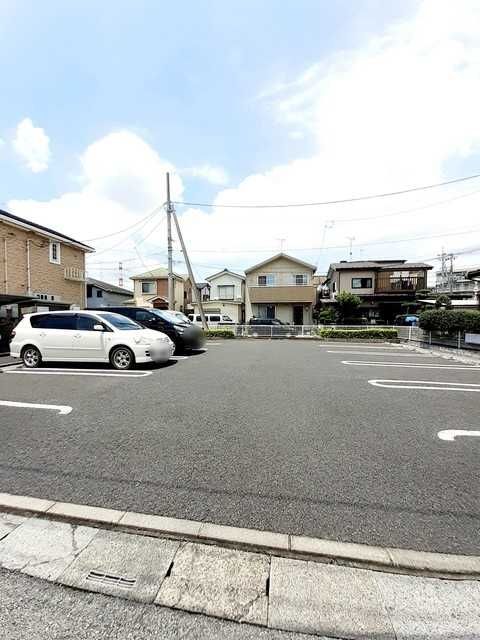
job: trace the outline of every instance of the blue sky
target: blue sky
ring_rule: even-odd
[[[179,194],[190,201],[294,201],[381,191],[479,171],[478,133],[473,115],[461,113],[467,85],[478,75],[478,37],[472,36],[469,1],[453,25],[446,3],[418,2],[291,0],[196,1],[163,4],[156,1],[32,1],[0,2],[0,73],[2,92],[0,115],[0,203],[16,212],[85,238],[108,234],[144,216],[155,201],[155,158],[146,161],[151,184],[137,188],[143,160],[141,144],[157,155],[159,170],[166,164],[180,176]],[[190,245],[205,252],[207,263],[219,263],[209,248],[225,249],[221,259],[236,269],[251,262],[249,254],[240,255],[241,248],[275,248],[279,237],[287,237],[286,250],[319,246],[326,220],[339,212],[326,213],[310,233],[302,221],[303,236],[290,226],[296,212],[275,227],[275,217],[248,218],[249,233],[238,243],[231,242],[231,225],[245,226],[246,214],[216,220],[212,211],[180,211]],[[15,143],[20,123],[27,118],[48,137],[48,167],[33,171]],[[449,116],[466,121],[451,132],[431,128],[430,110],[422,107],[426,79],[433,78],[432,104],[436,109],[449,84],[460,96],[449,108]],[[151,255],[152,247],[164,242],[164,236],[143,239],[141,251],[129,241],[107,257],[113,262],[124,257],[137,272],[139,251],[145,264],[162,261]],[[385,213],[457,196],[469,190],[455,190],[388,204]],[[405,112],[414,121],[425,119],[425,127],[415,125],[415,148],[405,146],[396,129]],[[353,230],[329,232],[331,241],[339,244],[349,234],[366,243],[375,237],[375,229],[357,225]],[[381,85],[386,79],[396,88],[404,82],[405,105],[389,104]],[[111,174],[102,165],[109,162],[106,138],[120,132],[133,136],[116,145]],[[221,169],[226,179],[218,181],[193,175],[206,166]],[[359,173],[347,159],[346,175],[342,176],[340,155],[366,159]],[[104,140],[99,157],[84,165],[88,148]],[[407,236],[421,235],[431,224],[417,226],[410,220]],[[101,225],[85,193],[103,210]],[[388,106],[380,112],[385,121],[379,128],[376,110],[382,100]],[[91,219],[79,224],[82,207],[90,210]],[[133,183],[127,175],[129,156],[135,165]],[[314,261],[317,252],[303,251],[299,256]],[[306,161],[304,179],[297,179],[302,161]],[[440,239],[422,252],[429,254],[441,244]],[[373,131],[368,138],[356,133],[364,127]],[[383,146],[392,130],[392,148]],[[107,241],[94,244],[99,249],[109,249]],[[325,261],[336,259],[335,251],[325,254]],[[451,249],[466,245],[462,236]],[[265,258],[265,252],[251,255],[252,260]],[[124,153],[120,169],[113,164]],[[391,77],[380,70],[392,66]],[[101,189],[96,171],[101,164]],[[440,233],[454,227],[441,224]],[[438,144],[434,131],[446,142]],[[409,163],[408,150],[416,159]],[[413,129],[406,120],[405,132]]]

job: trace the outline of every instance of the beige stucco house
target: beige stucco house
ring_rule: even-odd
[[[204,300],[202,304],[205,314],[211,314],[217,313],[227,316],[237,324],[242,324],[244,320],[245,280],[245,276],[233,272],[225,268],[225,269],[206,278],[210,286],[208,301]],[[198,306],[194,303],[194,311],[198,314]]]
[[[313,280],[315,266],[284,253],[280,253],[264,261],[245,270],[246,278],[245,311],[247,323],[251,317],[268,318],[276,318],[287,323],[302,325],[312,324],[312,315],[313,307],[316,301],[316,285]]]
[[[0,209],[0,315],[16,318],[20,313],[33,312],[38,308],[57,309],[82,308],[86,305],[85,268],[85,254],[94,251],[92,247],[54,230]]]

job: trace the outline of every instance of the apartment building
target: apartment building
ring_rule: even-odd
[[[345,291],[358,295],[362,301],[360,309],[369,322],[393,322],[395,316],[404,312],[403,303],[414,301],[417,293],[427,288],[427,273],[433,267],[425,263],[408,262],[403,260],[340,261],[330,265],[325,283],[322,289],[324,303],[334,302],[338,293]]]
[[[246,278],[245,307],[246,322],[252,317],[263,318],[276,318],[286,323],[299,325],[306,324],[312,324],[312,313],[316,298],[317,284],[312,280],[317,267],[284,253],[280,253],[245,270]]]
[[[38,310],[80,308],[85,307],[85,254],[94,251],[92,247],[54,230],[0,209],[0,315],[15,318],[21,314]]]

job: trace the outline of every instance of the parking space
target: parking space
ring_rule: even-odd
[[[375,345],[259,340],[252,339],[210,343],[207,350],[158,366],[120,373],[100,367],[52,366],[34,372],[11,368],[0,373],[1,400],[27,406],[1,406],[0,487],[8,492],[254,528],[299,533],[346,541],[462,553],[478,553],[479,502],[478,497],[478,460],[480,440],[470,433],[478,432],[479,398],[480,368],[462,365],[438,357],[408,352],[399,345]],[[68,413],[31,406],[26,403],[72,408]]]

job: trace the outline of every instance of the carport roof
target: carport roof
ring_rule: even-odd
[[[0,294],[0,306],[12,304],[17,304],[22,302],[34,300],[38,302],[38,298],[32,298],[32,296],[17,295],[9,294]]]

